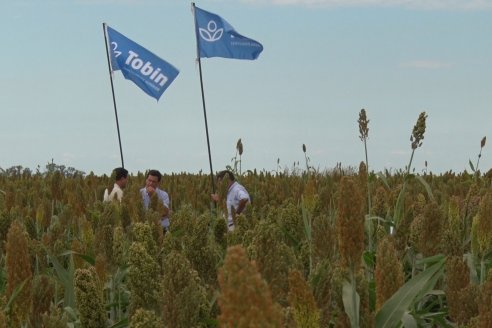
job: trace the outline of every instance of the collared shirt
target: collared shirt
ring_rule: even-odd
[[[167,193],[167,192],[158,188],[155,191],[159,200],[160,200],[165,207],[169,209],[169,197]],[[150,197],[145,187],[140,189],[140,192],[143,200],[143,204],[145,209],[148,209],[150,204]],[[167,230],[170,224],[169,219],[166,215],[161,218],[161,225]]]
[[[246,199],[250,202],[250,197],[246,189],[236,181],[228,188],[226,203],[228,212],[228,221],[230,225],[233,221],[231,207],[234,207],[235,211],[238,208],[240,201]]]
[[[111,192],[110,194],[108,189],[105,189],[103,200],[105,202],[109,202],[114,200],[116,196],[116,199],[121,202],[123,195],[123,191],[118,184],[115,183]]]

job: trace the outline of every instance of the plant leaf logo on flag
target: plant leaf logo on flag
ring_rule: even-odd
[[[225,20],[219,16],[201,9],[195,6],[195,16],[197,27],[197,33],[199,52],[199,57],[219,57],[239,59],[247,59],[252,60],[257,59],[259,55],[263,50],[263,46],[258,42],[243,36],[235,31],[233,27]]]
[[[173,66],[167,62],[108,26],[106,26],[109,40],[108,43],[110,54],[112,71],[121,70],[125,78],[132,81],[148,95],[158,100],[164,92],[178,75],[179,71]]]

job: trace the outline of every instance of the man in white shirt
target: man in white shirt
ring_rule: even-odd
[[[233,232],[234,228],[234,223],[233,219],[232,208],[233,208],[236,215],[241,214],[244,210],[246,206],[250,201],[250,197],[249,194],[245,188],[235,180],[234,174],[230,170],[225,170],[217,173],[217,182],[220,183],[226,176],[228,183],[228,188],[226,200],[226,204],[228,213],[228,230]],[[219,195],[216,193],[211,195],[213,201],[218,203],[219,199]]]
[[[167,231],[169,228],[170,223],[169,219],[170,211],[170,203],[169,196],[166,191],[159,188],[162,177],[162,174],[157,170],[149,170],[146,176],[145,186],[139,190],[142,197],[144,208],[148,209],[150,205],[152,196],[156,195],[158,199],[162,204],[163,208],[161,220],[161,226]]]
[[[115,181],[113,188],[110,191],[109,188],[105,189],[103,200],[105,202],[110,202],[116,199],[121,202],[123,195],[123,189],[125,188],[128,181],[128,171],[121,167],[113,169],[113,174]]]

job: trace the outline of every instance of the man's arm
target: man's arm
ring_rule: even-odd
[[[169,208],[164,205],[162,211],[162,215],[163,217],[167,217],[169,214],[169,210],[170,212]]]
[[[164,205],[162,211],[162,215],[163,217],[167,217],[170,213],[170,208],[169,210],[170,204],[170,202],[169,197],[167,193],[163,191],[161,201],[162,199],[162,204]]]
[[[247,203],[248,203],[249,199],[247,198],[243,198],[245,199],[241,199],[236,210],[236,214],[238,215],[242,213],[245,208]]]
[[[108,202],[110,201],[109,196],[109,192],[107,188],[106,188],[104,192],[103,198],[103,202]]]

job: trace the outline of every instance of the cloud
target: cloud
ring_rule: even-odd
[[[241,0],[242,2],[259,4],[274,5],[288,5],[311,6],[336,7],[400,7],[409,9],[428,10],[477,10],[492,9],[492,0]]]
[[[62,154],[62,158],[65,160],[71,160],[76,158],[78,156],[74,154],[69,152],[65,152]]]
[[[62,163],[66,165],[72,165],[76,159],[80,157],[73,153],[69,152],[64,152],[63,154],[62,152],[61,159]]]
[[[441,61],[431,60],[413,60],[415,61],[410,61],[401,63],[400,66],[410,68],[425,69],[429,70],[430,69],[441,69],[448,68],[452,66],[450,63]]]

